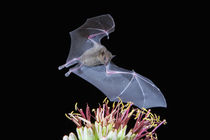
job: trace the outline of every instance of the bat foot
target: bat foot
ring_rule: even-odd
[[[66,73],[65,76],[65,77],[69,77],[69,76],[71,73],[71,71],[70,71]]]
[[[66,66],[64,65],[60,66],[59,65],[58,69],[61,70]]]
[[[73,68],[69,69],[69,71],[64,75],[67,77],[73,72],[78,70],[79,69],[83,66],[83,64],[79,64],[77,65]]]

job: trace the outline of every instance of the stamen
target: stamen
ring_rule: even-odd
[[[75,111],[78,110],[78,106],[77,108],[78,103],[76,101],[75,107]]]
[[[95,119],[95,124],[97,123],[97,128],[101,127],[103,132],[102,132],[105,137],[109,132],[110,131],[115,130],[120,132],[122,129],[126,128],[129,121],[133,113],[136,121],[133,128],[129,131],[133,136],[134,140],[143,139],[157,140],[157,136],[155,132],[157,128],[159,128],[161,124],[166,124],[166,120],[160,121],[160,116],[151,113],[151,111],[149,108],[148,110],[144,108],[140,109],[136,108],[137,109],[130,109],[133,104],[132,102],[127,102],[125,105],[120,98],[116,105],[114,101],[112,105],[112,109],[110,112],[110,108],[108,105],[109,101],[108,98],[105,98],[102,105],[103,106],[99,105],[99,107],[95,109],[92,109],[92,111],[96,115],[92,116],[89,107],[87,103],[86,111],[85,112],[77,107],[78,103],[75,104],[75,109],[80,113],[74,113],[74,111],[68,114],[65,114],[65,116],[76,124],[78,129],[79,129],[84,126],[88,128],[89,129],[93,129],[93,124],[91,122],[91,118]]]
[[[106,102],[107,98],[108,97],[106,97],[103,102],[104,104]]]
[[[114,110],[115,106],[115,102],[114,101],[112,107]]]
[[[158,127],[165,123],[166,121],[167,120],[163,120],[159,125],[152,130],[152,133],[154,133]]]

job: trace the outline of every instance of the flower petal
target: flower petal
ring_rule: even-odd
[[[74,133],[70,133],[69,138],[69,140],[77,140],[77,138]]]
[[[69,140],[69,138],[66,134],[64,137],[63,135],[63,140]]]

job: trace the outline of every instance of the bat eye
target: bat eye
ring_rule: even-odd
[[[106,53],[104,51],[100,54],[102,54],[102,56]]]

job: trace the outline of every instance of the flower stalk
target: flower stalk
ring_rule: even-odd
[[[67,118],[71,120],[76,124],[77,128],[76,127],[77,136],[71,132],[69,136],[65,135],[62,140],[157,140],[157,134],[155,133],[156,129],[160,127],[162,124],[166,124],[166,120],[161,121],[159,116],[152,114],[150,108],[148,111],[144,108],[140,109],[136,108],[131,108],[134,103],[128,102],[125,106],[120,98],[118,103],[113,102],[112,107],[108,107],[109,100],[106,98],[104,101],[102,107],[101,105],[96,109],[92,109],[94,116],[92,116],[89,105],[87,105],[85,112],[77,107],[77,102],[74,109],[80,113],[70,112],[72,113],[65,114]],[[127,127],[129,120],[134,116],[135,123],[132,129],[127,132]],[[94,118],[95,122],[93,123],[91,122],[91,118]]]

